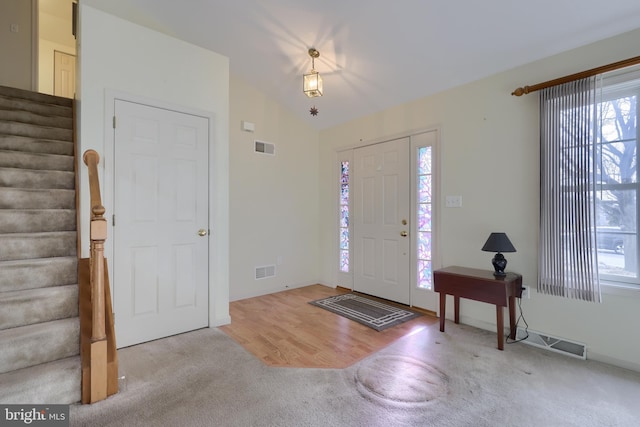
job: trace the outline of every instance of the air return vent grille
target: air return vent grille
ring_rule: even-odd
[[[255,152],[258,153],[264,154],[275,155],[275,145],[271,143],[266,142],[257,140],[255,140]]]
[[[516,337],[517,340],[525,338],[528,333],[528,337],[523,342],[534,346],[544,348],[552,351],[579,358],[586,359],[586,345],[560,338],[555,337],[531,330],[526,331],[518,327]]]
[[[274,277],[276,269],[275,265],[268,265],[270,266],[266,266],[256,267],[255,272],[255,279],[257,280],[272,277]]]

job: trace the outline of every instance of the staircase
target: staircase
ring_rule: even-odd
[[[16,403],[27,404],[66,404],[81,401],[80,329],[78,315],[78,287],[74,139],[72,100],[0,86],[0,404]]]

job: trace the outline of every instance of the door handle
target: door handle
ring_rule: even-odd
[[[201,236],[206,236],[208,232],[204,229],[200,229],[198,232],[198,235]]]
[[[403,237],[409,236],[408,235],[407,231],[403,231],[399,233],[401,234],[400,235]]]

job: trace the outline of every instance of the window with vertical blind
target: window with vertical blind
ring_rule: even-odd
[[[638,275],[639,254],[637,234],[639,219],[637,212],[639,186],[637,177],[638,111],[637,104],[640,93],[640,70],[636,67],[620,70],[546,89],[540,94],[541,130],[541,198],[540,223],[539,292],[596,302],[600,301],[600,283],[609,283],[635,286],[639,284]]]

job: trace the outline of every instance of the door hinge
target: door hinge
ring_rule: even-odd
[[[115,226],[116,222],[115,218],[115,214],[113,214],[112,217],[112,226]]]
[[[113,127],[115,130],[116,126],[116,117],[114,114],[113,119]]]

